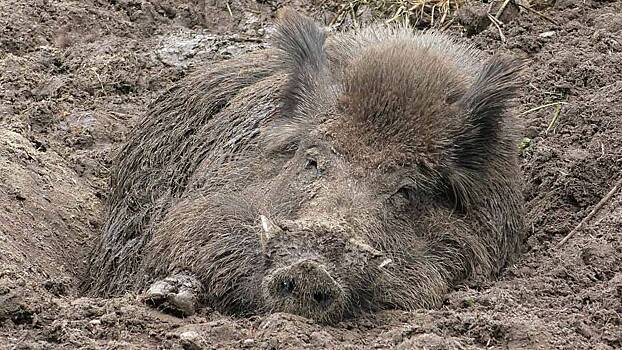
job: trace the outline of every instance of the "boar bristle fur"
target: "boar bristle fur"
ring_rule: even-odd
[[[487,59],[482,53],[444,34],[435,32],[416,33],[404,26],[375,26],[355,31],[328,35],[322,27],[307,17],[285,9],[280,16],[272,47],[208,66],[187,77],[152,103],[114,160],[105,228],[95,247],[82,286],[88,295],[111,296],[130,291],[146,291],[150,285],[182,275],[195,282],[198,301],[223,312],[241,315],[268,312],[289,312],[329,323],[366,312],[390,308],[411,309],[438,306],[453,287],[469,279],[474,281],[493,277],[519,254],[524,231],[523,202],[512,105],[520,78],[521,62],[501,55]]]

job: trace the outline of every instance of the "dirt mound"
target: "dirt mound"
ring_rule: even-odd
[[[558,248],[557,243],[571,231],[615,185],[622,168],[622,3],[618,1],[571,0],[539,2],[532,12],[509,5],[498,25],[471,25],[484,17],[489,5],[475,4],[445,28],[457,35],[467,35],[474,45],[488,52],[505,52],[524,57],[529,61],[517,111],[525,124],[524,139],[517,150],[522,156],[531,233],[522,258],[496,281],[477,286],[464,286],[448,295],[442,309],[411,312],[389,311],[327,327],[292,315],[276,314],[237,320],[208,310],[183,320],[147,308],[137,295],[111,299],[80,298],[75,289],[84,261],[103,219],[109,161],[133,123],[153,98],[191,71],[209,63],[263,47],[276,9],[286,3],[302,8],[329,22],[342,8],[340,1],[261,1],[87,0],[83,1],[37,0],[27,2],[11,0],[0,3],[0,161],[0,348],[40,349],[55,348],[247,348],[270,349],[290,348],[565,349],[614,349],[622,347],[622,190],[617,192],[580,231]]]

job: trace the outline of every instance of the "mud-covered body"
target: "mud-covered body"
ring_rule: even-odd
[[[512,122],[506,115],[507,103],[513,96],[517,67],[512,61],[496,58],[489,59],[439,33],[414,34],[407,29],[378,27],[327,37],[310,20],[291,14],[284,18],[272,49],[212,65],[183,81],[154,102],[120,153],[113,172],[109,215],[104,232],[93,256],[85,287],[92,294],[111,295],[130,290],[144,290],[154,281],[180,272],[195,276],[202,286],[200,301],[226,312],[287,311],[322,320],[333,320],[364,311],[395,307],[408,309],[436,306],[449,288],[469,277],[488,277],[498,272],[519,250],[522,228],[522,203]]]

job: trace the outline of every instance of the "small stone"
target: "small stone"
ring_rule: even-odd
[[[97,326],[101,325],[101,320],[97,319],[96,319],[89,321],[89,323],[90,325]]]
[[[171,276],[163,280],[153,283],[146,293],[146,302],[151,305],[170,313],[182,316],[189,316],[194,314],[198,303],[197,298],[201,287],[199,282],[194,278],[190,276],[180,274]]]
[[[193,331],[187,331],[179,334],[180,342],[184,350],[200,350],[204,348],[203,344],[203,340],[197,332]]]
[[[548,31],[546,32],[541,33],[540,32],[539,37],[543,38],[546,38],[554,36],[557,33],[554,31]]]
[[[43,284],[44,288],[56,296],[61,296],[67,294],[68,290],[68,281],[63,279],[47,279]]]
[[[100,321],[105,324],[109,325],[113,325],[117,323],[119,318],[117,314],[115,312],[111,312],[105,314],[100,317]]]
[[[488,16],[488,12],[487,8],[483,4],[479,5],[473,4],[474,5],[462,7],[456,14],[459,23],[462,24],[465,29],[468,36],[475,35],[485,30],[489,26],[491,22]]]
[[[243,339],[242,346],[244,348],[252,347],[254,345],[255,341],[254,339],[249,338],[244,340]]]

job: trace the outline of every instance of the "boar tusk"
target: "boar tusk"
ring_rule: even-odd
[[[268,234],[272,236],[281,232],[282,232],[282,229],[276,225],[264,215],[261,215],[260,217],[263,231]]]
[[[276,225],[264,215],[260,215],[262,229],[260,233],[260,237],[262,246],[265,250],[265,246],[268,241],[276,235],[282,232],[282,229]]]
[[[363,251],[367,252],[371,254],[375,257],[382,256],[383,254],[379,251],[368,244],[363,242],[359,239],[351,238],[350,241],[353,244]]]
[[[378,266],[378,268],[382,268],[392,263],[392,259],[386,258],[388,259],[383,260]]]

